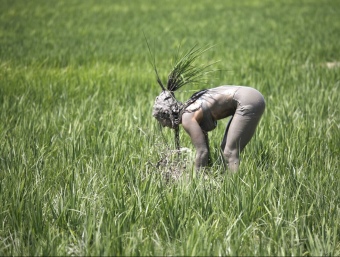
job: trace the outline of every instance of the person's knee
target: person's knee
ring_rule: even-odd
[[[228,169],[234,172],[236,172],[238,169],[240,161],[239,160],[239,153],[237,149],[233,150],[227,149],[226,147],[223,152],[224,157],[227,163]]]

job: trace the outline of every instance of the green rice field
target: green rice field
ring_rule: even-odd
[[[198,0],[194,1],[176,0],[69,0],[49,1],[1,0],[0,23],[0,256],[201,256],[340,256],[340,0]],[[160,93],[145,38],[149,43],[161,78],[165,81],[178,51],[185,51],[196,45],[200,47],[213,46],[197,60],[198,66],[216,62],[206,84],[187,85],[176,95],[183,102],[196,91],[221,85],[246,85],[258,89],[266,98],[266,110],[254,137],[241,155],[242,159],[239,171],[234,175],[225,170],[219,148],[228,119],[219,121],[217,128],[209,134],[211,153],[211,164],[203,174],[194,172],[195,150],[184,130],[180,130],[181,147],[185,150],[177,160],[173,131],[165,128],[161,130],[151,114],[154,99]]]

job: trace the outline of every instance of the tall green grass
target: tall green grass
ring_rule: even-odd
[[[193,3],[178,1],[39,1],[3,0],[0,18],[0,255],[292,255],[340,255],[339,147],[340,143],[339,87],[340,37],[339,2],[328,0],[278,1],[197,1]],[[183,153],[181,163],[185,165],[182,176],[176,179],[166,179],[167,167],[157,165],[168,149],[175,149],[172,130],[163,130],[165,142],[151,113],[152,104],[160,89],[156,83],[143,33],[147,36],[155,55],[160,76],[165,80],[179,45],[185,50],[194,46],[217,45],[200,58],[201,64],[219,61],[215,67],[221,70],[212,76],[207,85],[193,85],[182,90],[178,95],[182,101],[198,89],[225,84],[249,85],[257,88],[266,97],[267,107],[255,136],[243,153],[239,173],[232,175],[225,172],[218,148],[228,120],[220,121],[216,130],[210,133],[212,164],[204,177],[193,172],[194,153]],[[194,151],[189,137],[181,130],[181,145]],[[331,63],[336,66],[330,69],[326,63]]]

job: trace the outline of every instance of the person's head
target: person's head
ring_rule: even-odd
[[[160,123],[163,127],[166,126],[175,130],[175,138],[176,148],[180,150],[179,139],[179,126],[183,112],[187,106],[193,103],[196,99],[191,99],[183,104],[175,99],[174,92],[185,85],[194,82],[198,82],[203,75],[204,75],[210,72],[206,70],[211,64],[195,67],[193,64],[199,56],[210,48],[198,48],[194,46],[187,52],[177,56],[177,60],[174,61],[175,65],[169,74],[166,86],[164,86],[158,74],[155,61],[152,63],[157,77],[157,81],[162,90],[162,92],[156,97],[153,109],[153,115]],[[147,42],[150,53],[151,53],[149,45]]]
[[[152,115],[158,120],[163,127],[168,127],[174,129],[178,126],[179,122],[178,117],[179,119],[180,104],[175,98],[173,93],[167,90],[163,90],[156,98],[154,103]]]

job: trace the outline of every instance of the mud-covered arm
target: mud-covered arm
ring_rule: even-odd
[[[203,167],[207,166],[209,157],[209,147],[207,139],[207,135],[203,132],[196,119],[194,113],[184,113],[182,117],[182,125],[184,129],[189,135],[191,138],[191,140],[196,149],[196,154],[195,167],[197,170]]]

